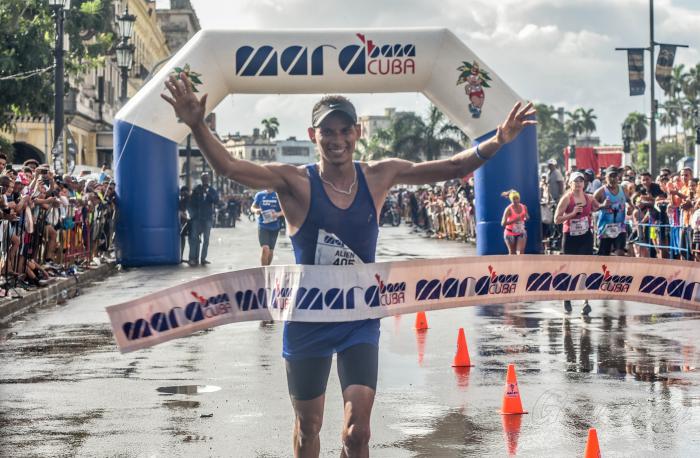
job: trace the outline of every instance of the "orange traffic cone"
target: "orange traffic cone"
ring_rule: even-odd
[[[501,414],[523,414],[527,413],[523,409],[519,392],[514,364],[508,364],[507,375],[505,389],[502,404]]]
[[[502,415],[502,422],[505,440],[509,456],[516,456],[517,454],[518,441],[521,428],[522,416],[520,415]]]
[[[584,454],[584,458],[601,458],[601,454],[598,441],[596,429],[594,428],[590,428],[588,434],[588,439],[585,450]]]
[[[463,328],[459,328],[457,343],[457,351],[454,358],[453,362],[452,367],[471,367],[472,365],[470,361],[470,358],[466,341],[465,334]]]
[[[428,325],[427,320],[425,313],[425,312],[422,311],[417,313],[414,328],[417,330],[423,330],[428,329]]]

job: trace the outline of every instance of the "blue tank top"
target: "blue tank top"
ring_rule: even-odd
[[[602,234],[606,225],[616,223],[620,225],[622,231],[624,231],[625,211],[626,198],[622,187],[618,185],[618,191],[617,195],[612,194],[607,186],[604,189],[604,196],[611,201],[611,208],[601,208],[598,220],[598,235]]]
[[[374,263],[378,233],[378,226],[375,206],[359,163],[354,163],[358,181],[356,195],[352,204],[346,209],[341,209],[334,205],[324,190],[316,164],[306,165],[310,183],[310,201],[308,213],[305,220],[298,231],[290,237],[297,264],[314,264],[319,230],[324,230],[335,235],[365,263]],[[356,344],[367,343],[378,345],[379,333],[379,319],[332,323],[285,322],[283,338],[283,357],[287,359],[298,359],[327,356],[344,350]]]

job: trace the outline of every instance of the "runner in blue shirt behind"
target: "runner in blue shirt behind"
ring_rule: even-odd
[[[268,189],[258,192],[255,196],[251,209],[258,217],[258,235],[259,243],[262,249],[261,258],[261,265],[266,266],[271,264],[277,239],[281,226],[281,219],[283,215],[276,192]]]

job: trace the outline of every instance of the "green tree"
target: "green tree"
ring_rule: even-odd
[[[660,108],[659,117],[659,122],[662,127],[668,127],[667,135],[670,136],[671,127],[677,126],[678,122],[679,114],[679,109],[678,105],[674,104],[673,102],[667,101],[658,108]],[[674,136],[674,143],[676,139]]]
[[[597,119],[597,115],[593,114],[594,108],[586,109],[582,108],[578,108],[579,116],[581,120],[581,125],[582,133],[589,134],[593,134],[596,130],[597,127],[595,121]]]
[[[535,104],[536,113],[538,123],[537,128],[538,152],[540,162],[545,162],[550,159],[556,159],[559,163],[563,163],[563,152],[568,143],[567,134],[562,123],[558,120],[558,112],[553,106],[544,104]]]
[[[687,77],[684,71],[684,64],[680,64],[673,67],[672,70],[669,87],[668,86],[668,90],[664,90],[666,96],[673,100],[677,100],[681,96],[683,92],[684,81]]]
[[[632,136],[631,141],[635,145],[632,151],[636,152],[636,157],[631,158],[635,164],[638,164],[640,159],[639,148],[640,143],[646,138],[647,134],[648,119],[646,117],[643,113],[635,112],[628,114],[624,122],[630,125],[632,130]]]
[[[414,161],[431,160],[437,159],[442,151],[448,149],[454,151],[461,149],[462,145],[457,138],[467,143],[469,138],[458,135],[461,131],[447,120],[443,113],[432,104],[429,109],[425,120],[415,113],[399,113],[395,115],[386,133],[386,142],[388,149],[394,156]]]
[[[660,143],[657,148],[657,169],[664,167],[674,168],[677,161],[685,157],[683,146],[676,143]]]
[[[684,94],[688,100],[697,102],[700,95],[700,62],[694,66],[696,67],[691,67],[683,80],[682,90]]]
[[[392,154],[386,146],[390,140],[390,135],[387,130],[380,129],[371,136],[369,140],[361,137],[356,144],[355,160],[368,161],[378,160],[389,156]]]
[[[277,117],[271,117],[262,120],[261,123],[263,125],[263,129],[262,133],[264,138],[270,140],[275,138],[279,132],[279,123]]]
[[[637,171],[649,170],[649,143],[645,141],[638,144],[636,144],[632,151],[633,151],[633,156],[637,156],[633,161],[633,166]]]
[[[53,52],[55,40],[55,30],[53,14],[45,0],[1,0],[0,5],[0,79],[0,112],[0,129],[12,129],[14,116],[34,114],[44,114],[53,115]],[[76,76],[88,69],[103,65],[107,54],[111,52],[115,38],[112,31],[114,9],[111,0],[72,0],[70,10],[66,12],[65,29],[70,46],[65,52],[65,66],[67,74]]]
[[[584,121],[580,108],[578,108],[573,111],[569,112],[568,110],[566,113],[567,119],[564,126],[567,133],[570,137],[576,137],[581,134],[585,132]]]
[[[14,147],[10,141],[1,135],[0,136],[0,152],[6,155],[9,163],[11,164],[14,157]]]

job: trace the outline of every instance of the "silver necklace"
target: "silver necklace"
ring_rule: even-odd
[[[353,182],[350,186],[349,190],[347,191],[337,188],[333,183],[329,181],[324,178],[319,167],[319,176],[322,181],[326,184],[330,186],[333,190],[339,193],[346,195],[351,195],[354,187],[357,183],[357,172],[353,163],[353,169],[355,173]]]

